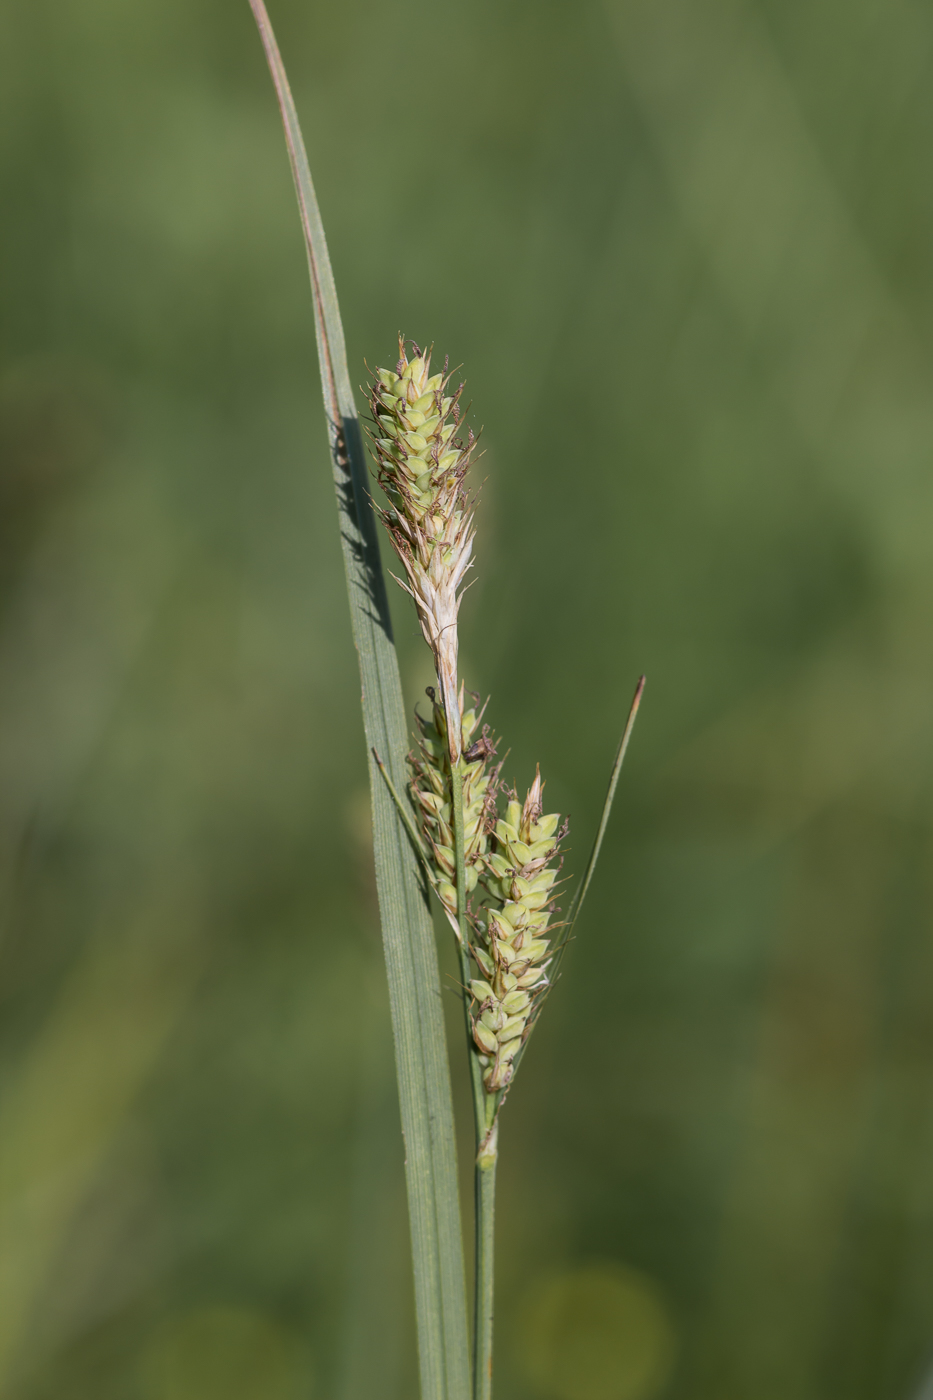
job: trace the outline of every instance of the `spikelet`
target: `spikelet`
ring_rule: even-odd
[[[490,1094],[506,1087],[512,1078],[514,1058],[528,1033],[540,998],[548,985],[547,970],[552,949],[548,932],[553,906],[554,885],[559,873],[558,850],[567,828],[558,829],[560,819],[557,814],[543,815],[541,778],[539,770],[522,806],[513,794],[504,817],[496,821],[495,852],[485,857],[486,884],[489,898],[484,920],[475,919],[476,941],[471,951],[482,975],[470,984],[475,1009],[471,1018],[474,1038],[484,1066],[484,1084]]]
[[[463,483],[476,442],[470,430],[465,443],[457,435],[460,392],[448,395],[449,373],[430,374],[430,352],[422,353],[415,344],[411,360],[400,337],[397,370],[377,368],[369,394],[374,426],[371,435],[377,463],[377,478],[390,503],[381,515],[408,579],[401,582],[415,602],[424,637],[432,650],[445,711],[449,721],[448,750],[453,763],[459,759],[461,748],[457,687],[457,623],[463,578],[470,565],[473,537],[473,520]]]
[[[428,693],[433,703],[432,719],[426,719],[416,712],[420,733],[417,750],[408,755],[412,795],[421,818],[422,832],[431,854],[435,887],[456,934],[460,937],[457,915],[456,868],[451,810],[451,771],[446,729],[446,714],[430,687]],[[477,739],[473,737],[483,718],[474,707],[464,711],[464,691],[462,686],[457,701],[465,755],[460,760],[463,793],[465,870],[467,896],[475,891],[488,857],[489,835],[495,824],[495,798],[498,782],[498,769],[487,773],[487,760],[496,753],[486,725]]]

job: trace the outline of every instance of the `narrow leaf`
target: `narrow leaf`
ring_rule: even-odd
[[[639,680],[615,758],[598,829],[583,878],[568,912],[567,933],[568,939],[579,915],[594,874],[614,800],[617,785],[637,715],[646,681],[646,677],[642,675]]]
[[[557,948],[549,970],[550,986],[539,1001],[523,1043],[513,1062],[513,1082],[547,996],[555,983],[560,964],[571,937],[595,871],[612,808],[620,774],[636,719],[647,677],[642,675],[639,680],[613,764],[599,824],[584,875],[569,908],[563,936]],[[510,1086],[499,1095],[499,1106],[503,1102]]]
[[[363,718],[370,766],[376,875],[391,1006],[406,1164],[423,1400],[468,1400],[470,1385],[465,1287],[452,1102],[439,973],[432,921],[414,850],[397,816],[389,790],[379,775],[373,751],[378,751],[397,790],[405,783],[404,756],[408,747],[404,707],[359,422],[346,361],[344,336],[324,233],[293,99],[263,0],[250,0],[278,97],[307,248],[324,403],[328,424],[346,578],[362,683]]]

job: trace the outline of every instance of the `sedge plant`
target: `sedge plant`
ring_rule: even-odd
[[[294,103],[263,0],[250,0],[278,97],[307,249],[318,351],[353,631],[360,664],[364,728],[369,752],[376,879],[394,1037],[406,1170],[422,1400],[491,1400],[494,1298],[494,1214],[499,1117],[558,969],[593,875],[644,684],[640,679],[615,759],[594,847],[565,917],[556,903],[565,884],[560,849],[568,823],[545,809],[540,769],[525,797],[505,786],[493,736],[477,697],[467,691],[458,671],[458,618],[465,577],[473,562],[474,519],[467,477],[477,442],[461,416],[462,385],[455,385],[447,367],[431,373],[431,354],[400,339],[395,367],[376,369],[370,388],[369,432],[374,472],[385,501],[375,508],[327,246]],[[466,1043],[474,1111],[475,1232],[472,1348],[467,1310],[451,1087],[429,892],[433,891],[452,929],[460,961]],[[398,581],[410,596],[433,657],[438,685],[429,689],[430,713],[418,715],[413,747],[408,734],[378,541],[377,514],[403,568]]]

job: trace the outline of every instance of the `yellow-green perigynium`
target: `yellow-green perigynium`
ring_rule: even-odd
[[[514,795],[495,827],[494,849],[484,860],[489,901],[484,911],[485,920],[475,919],[477,939],[472,951],[482,975],[470,983],[476,1011],[472,1018],[473,1036],[484,1065],[484,1082],[489,1093],[506,1088],[512,1077],[514,1059],[528,1032],[539,1000],[548,985],[547,970],[551,954],[551,941],[548,932],[553,906],[554,887],[559,873],[558,849],[567,827],[558,832],[559,815],[543,813],[540,771],[522,805]]]
[[[461,935],[457,919],[456,864],[451,809],[451,771],[446,729],[446,714],[432,691],[428,691],[434,704],[432,719],[426,719],[416,712],[420,733],[418,749],[407,757],[411,774],[411,791],[421,819],[422,832],[431,852],[435,887],[459,940]],[[474,742],[474,735],[482,720],[474,708],[464,711],[464,692],[462,686],[457,705],[466,757],[459,758],[462,777],[466,890],[468,896],[474,892],[485,868],[490,834],[496,824],[495,799],[498,782],[498,769],[487,773],[486,760],[496,752],[486,726]]]
[[[463,483],[476,442],[471,430],[465,443],[457,437],[460,390],[448,395],[449,376],[446,372],[430,375],[430,355],[413,346],[414,354],[409,360],[404,341],[400,339],[396,370],[377,368],[371,388],[372,439],[377,461],[377,477],[390,503],[381,515],[406,574],[405,587],[414,600],[425,639],[432,650],[448,724],[447,744],[452,762],[460,758],[460,743],[457,683],[459,591],[472,556],[473,521]]]

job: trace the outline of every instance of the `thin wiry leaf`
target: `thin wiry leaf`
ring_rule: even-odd
[[[549,987],[539,1001],[524,1041],[513,1063],[513,1082],[546,998],[556,981],[560,965],[574,929],[595,871],[612,808],[621,771],[631,737],[647,678],[643,674],[639,680],[615,757],[598,828],[584,874],[569,909],[562,936],[549,970]],[[511,1084],[499,1095],[499,1107],[505,1099]]]
[[[470,1392],[466,1301],[452,1102],[437,956],[427,894],[410,841],[400,823],[373,756],[376,751],[400,790],[405,783],[404,756],[408,747],[404,707],[359,423],[346,361],[344,336],[324,232],[292,95],[263,0],[250,0],[278,96],[307,248],[324,403],[327,418],[354,639],[359,657],[364,723],[370,767],[376,875],[390,995],[406,1161],[423,1400],[466,1400]]]
[[[639,680],[614,761],[598,829],[583,878],[569,909],[567,923],[567,939],[572,935],[574,925],[580,913],[595,870],[611,812],[617,786],[646,682],[646,678],[643,674]]]

